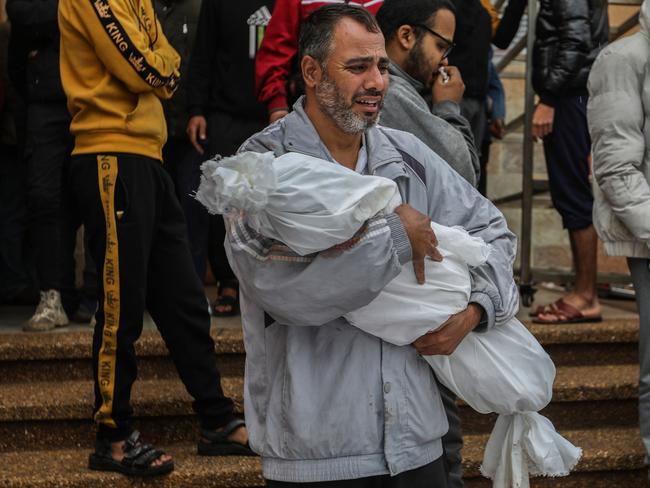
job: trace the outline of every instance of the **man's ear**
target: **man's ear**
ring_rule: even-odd
[[[415,33],[412,26],[404,24],[400,26],[397,31],[394,39],[399,46],[405,51],[409,51],[413,48],[417,41]]]
[[[317,60],[310,56],[307,55],[302,58],[301,63],[301,70],[304,81],[306,87],[312,88],[316,86],[320,81],[322,77],[322,68],[320,64]]]

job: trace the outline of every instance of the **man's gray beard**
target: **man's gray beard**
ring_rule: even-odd
[[[352,135],[360,133],[375,125],[379,119],[379,111],[374,118],[363,117],[352,110],[352,106],[348,105],[335,84],[328,76],[324,74],[322,81],[316,88],[315,94],[317,103],[321,109],[344,133]]]

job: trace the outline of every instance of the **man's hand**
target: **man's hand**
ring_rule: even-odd
[[[458,68],[454,66],[445,66],[445,70],[449,76],[449,80],[447,83],[443,83],[443,77],[439,74],[435,76],[432,88],[432,103],[434,104],[446,101],[453,101],[459,104],[462,99],[465,90],[465,86]]]
[[[426,334],[417,339],[412,345],[416,348],[417,352],[422,355],[451,355],[466,336],[470,332],[479,324],[482,313],[482,308],[478,305],[471,302],[465,310],[452,316],[437,330]]]
[[[424,260],[427,256],[431,257],[434,261],[442,262],[442,256],[436,248],[438,244],[437,239],[431,227],[431,219],[427,216],[419,212],[407,204],[403,204],[395,209],[395,213],[399,216],[406,231],[408,237],[411,244],[413,264],[416,277],[419,284],[425,284]]]
[[[290,113],[286,110],[278,110],[271,112],[269,115],[269,123],[271,124],[282,118]]]
[[[207,122],[204,116],[198,115],[190,118],[187,125],[186,132],[193,146],[199,154],[204,154],[204,149],[199,141],[206,141],[206,136]]]
[[[503,119],[495,119],[490,122],[489,127],[490,134],[497,139],[502,140],[505,135],[505,127]]]
[[[539,102],[536,108],[533,117],[533,124],[532,133],[534,137],[540,139],[552,132],[553,128],[554,108]]]

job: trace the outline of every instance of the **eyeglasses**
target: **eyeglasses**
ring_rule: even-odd
[[[456,44],[452,41],[446,38],[423,24],[415,24],[414,27],[418,27],[425,30],[434,36],[440,39],[446,43],[447,47],[443,53],[441,60],[446,59],[452,51]]]

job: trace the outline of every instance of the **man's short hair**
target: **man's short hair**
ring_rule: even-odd
[[[381,33],[381,29],[373,15],[363,7],[347,4],[334,4],[324,6],[312,12],[302,24],[299,39],[299,60],[308,55],[315,59],[323,66],[330,52],[335,27],[342,18],[350,18],[361,24],[371,33]]]
[[[445,9],[451,11],[455,16],[456,12],[454,4],[449,0],[385,0],[377,14],[377,21],[387,41],[391,40],[396,34],[400,26],[405,25],[415,26],[418,24],[425,24],[440,10]],[[420,30],[416,30],[416,36],[420,36],[423,32]]]

